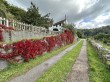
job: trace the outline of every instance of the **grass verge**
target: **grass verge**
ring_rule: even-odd
[[[88,41],[88,50],[87,48],[88,52],[87,50],[88,54],[88,58],[89,68],[89,76],[90,82],[110,82],[110,72],[107,68],[105,64],[104,65],[98,57],[97,53],[90,43]]]
[[[26,63],[17,64],[13,64],[9,65],[9,67],[8,68],[1,71],[0,72],[0,82],[5,82],[9,81],[9,80],[14,78],[15,77],[20,75],[26,72],[34,67],[39,64],[50,58],[55,55],[56,55],[67,48],[74,44],[75,43],[68,45],[55,50],[49,53],[45,53],[44,55],[37,57],[34,59],[30,60],[30,62]]]
[[[70,72],[75,61],[78,56],[82,46],[83,41],[82,41],[69,52],[64,56],[54,65],[47,71],[39,78],[35,81],[37,82],[61,82],[65,80],[69,72]]]

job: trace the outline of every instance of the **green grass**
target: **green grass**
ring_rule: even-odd
[[[110,61],[107,61],[106,64],[110,66]]]
[[[62,82],[66,79],[68,74],[71,70],[74,63],[79,54],[80,50],[82,46],[83,41],[82,41],[76,46],[74,47],[76,48],[74,48],[64,56],[54,65],[47,71],[39,78],[38,78],[36,82]]]
[[[88,43],[88,50],[87,48],[88,52],[88,56],[89,70],[89,76],[90,82],[110,82],[110,71],[108,70],[106,65],[102,63],[100,59],[98,57],[97,53],[93,47],[92,47],[90,43]]]
[[[72,44],[65,46],[55,50],[49,53],[45,53],[44,55],[37,57],[34,59],[30,60],[30,62],[23,63],[19,64],[10,64],[7,69],[5,69],[1,71],[0,72],[0,82],[6,82],[13,78],[22,74],[26,72],[30,69],[31,69],[37,65],[50,58],[55,55],[56,55],[67,48],[71,46]]]

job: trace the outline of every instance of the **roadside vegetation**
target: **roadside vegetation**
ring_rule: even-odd
[[[15,78],[15,77],[20,75],[26,72],[34,67],[39,64],[52,57],[53,56],[57,55],[59,53],[72,45],[76,43],[74,43],[66,46],[64,46],[60,48],[50,52],[51,53],[46,53],[41,56],[36,57],[34,60],[30,60],[30,62],[18,64],[10,64],[7,69],[5,69],[1,71],[0,72],[0,82],[5,82],[13,78]]]
[[[102,63],[97,54],[97,53],[90,43],[88,41],[88,50],[87,48],[88,56],[89,70],[89,76],[90,82],[110,82],[110,70],[108,70],[106,64]]]
[[[74,63],[80,52],[83,42],[82,40],[77,46],[76,46],[69,52],[64,56],[54,65],[46,72],[37,80],[35,81],[38,82],[63,82],[66,78],[68,74],[71,70]]]
[[[99,41],[105,45],[108,46],[110,46],[110,32],[109,28],[110,30],[110,25],[106,25],[108,26],[103,26],[99,28],[89,29],[77,29],[77,33],[78,37],[89,38],[87,37],[91,38],[90,37],[95,40],[98,41]]]
[[[105,48],[109,49],[110,51],[110,43],[108,44],[103,43],[100,39],[100,41],[96,41]]]

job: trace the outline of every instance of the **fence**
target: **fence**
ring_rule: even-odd
[[[25,39],[40,38],[46,36],[55,35],[61,33],[59,32],[50,31],[47,29],[42,27],[34,26],[29,24],[21,23],[23,22],[18,22],[14,20],[10,20],[0,17],[0,23],[1,25],[5,25],[7,28],[10,27],[14,28],[14,30],[9,31],[5,30],[1,30],[4,32],[2,32],[3,38],[3,42],[8,42],[12,41],[10,42],[17,41]]]

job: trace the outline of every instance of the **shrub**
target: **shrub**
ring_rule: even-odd
[[[1,48],[0,55],[0,59],[6,60],[10,60],[10,59],[15,61],[19,61],[20,60],[15,58],[18,56],[19,56],[23,58],[24,60],[24,61],[28,62],[30,58],[31,59],[34,59],[36,56],[41,55],[45,52],[49,52],[55,48],[56,47],[61,47],[63,45],[69,44],[73,43],[74,39],[74,38],[71,31],[67,30],[65,30],[64,33],[63,33],[59,35],[47,37],[45,37],[42,39],[38,40],[34,40],[30,39],[24,40],[10,44],[2,45],[1,43],[0,48]],[[3,53],[4,52],[6,53]]]

